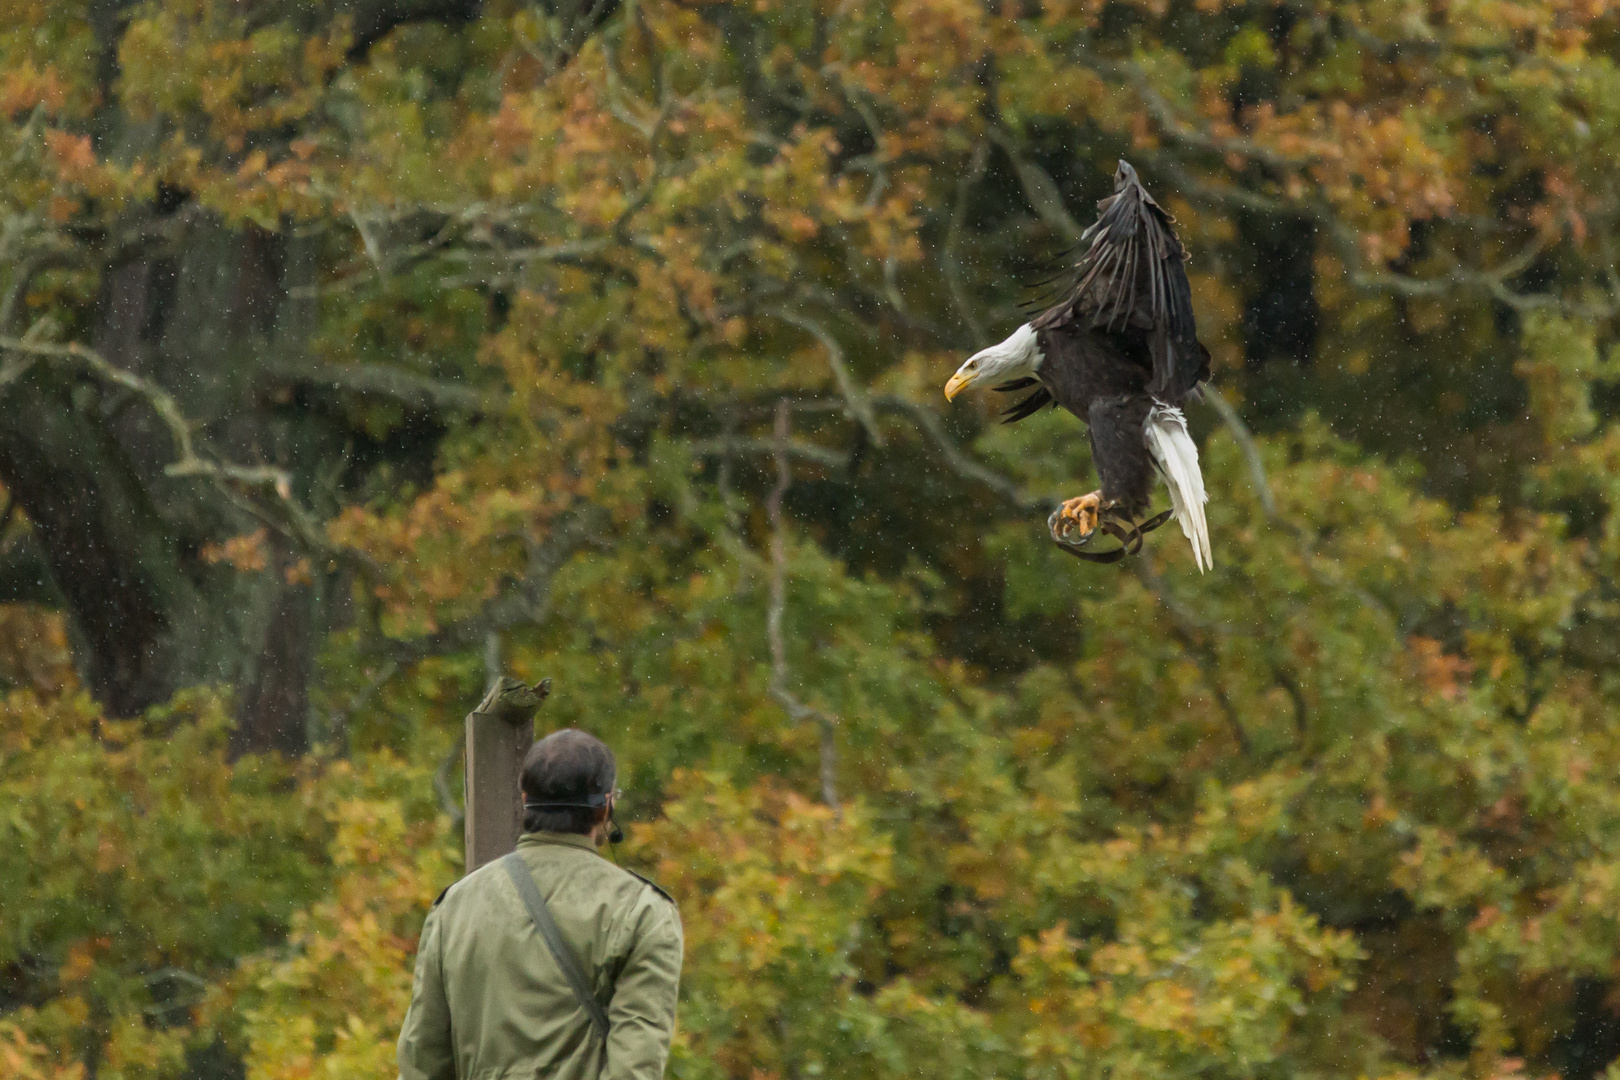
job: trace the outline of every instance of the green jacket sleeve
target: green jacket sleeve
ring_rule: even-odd
[[[634,937],[625,965],[618,976],[609,1010],[609,1031],[607,1065],[602,1080],[662,1080],[674,1025],[684,937],[677,911],[672,903],[659,899],[649,901],[638,914]]]
[[[454,1052],[452,1043],[450,1018],[441,965],[438,925],[439,908],[435,906],[428,914],[419,942],[411,998],[398,1043],[397,1060],[400,1080],[455,1080]]]

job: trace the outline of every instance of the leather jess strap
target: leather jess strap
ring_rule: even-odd
[[[606,1011],[592,992],[577,957],[562,936],[527,866],[514,851],[500,860],[516,888],[533,922],[571,986],[580,1005],[586,1010],[599,1037],[605,1045],[608,1038],[609,1023]]]
[[[1172,517],[1174,510],[1166,510],[1138,526],[1128,531],[1114,522],[1104,521],[1099,523],[1099,529],[1120,541],[1122,547],[1106,552],[1093,552],[1081,551],[1066,543],[1058,542],[1058,546],[1067,553],[1081,560],[1097,563],[1109,563],[1118,562],[1129,554],[1134,554],[1141,548],[1143,536],[1162,525]]]

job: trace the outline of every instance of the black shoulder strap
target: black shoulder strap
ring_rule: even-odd
[[[503,857],[501,861],[524,903],[534,924],[546,942],[555,960],[570,984],[581,1006],[585,1008],[599,1036],[605,1043],[608,1037],[609,1025],[607,1014],[590,989],[576,956],[563,938],[550,913],[547,905],[526,865],[517,853],[513,852]]]

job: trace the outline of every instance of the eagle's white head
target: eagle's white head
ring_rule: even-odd
[[[968,386],[978,383],[995,386],[1012,379],[1035,376],[1044,357],[1039,347],[1035,331],[1026,322],[1004,341],[974,354],[961,366],[947,383],[944,389],[945,396],[950,400]]]

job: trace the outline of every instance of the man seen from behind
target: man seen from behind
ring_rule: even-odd
[[[483,1080],[506,1076],[569,1080],[662,1080],[674,1024],[683,939],[679,915],[671,898],[649,882],[601,857],[596,850],[614,834],[616,763],[610,748],[586,732],[566,728],[534,744],[523,764],[524,827],[515,855],[486,864],[446,890],[430,910],[419,943],[412,995],[397,1049],[400,1080]]]

